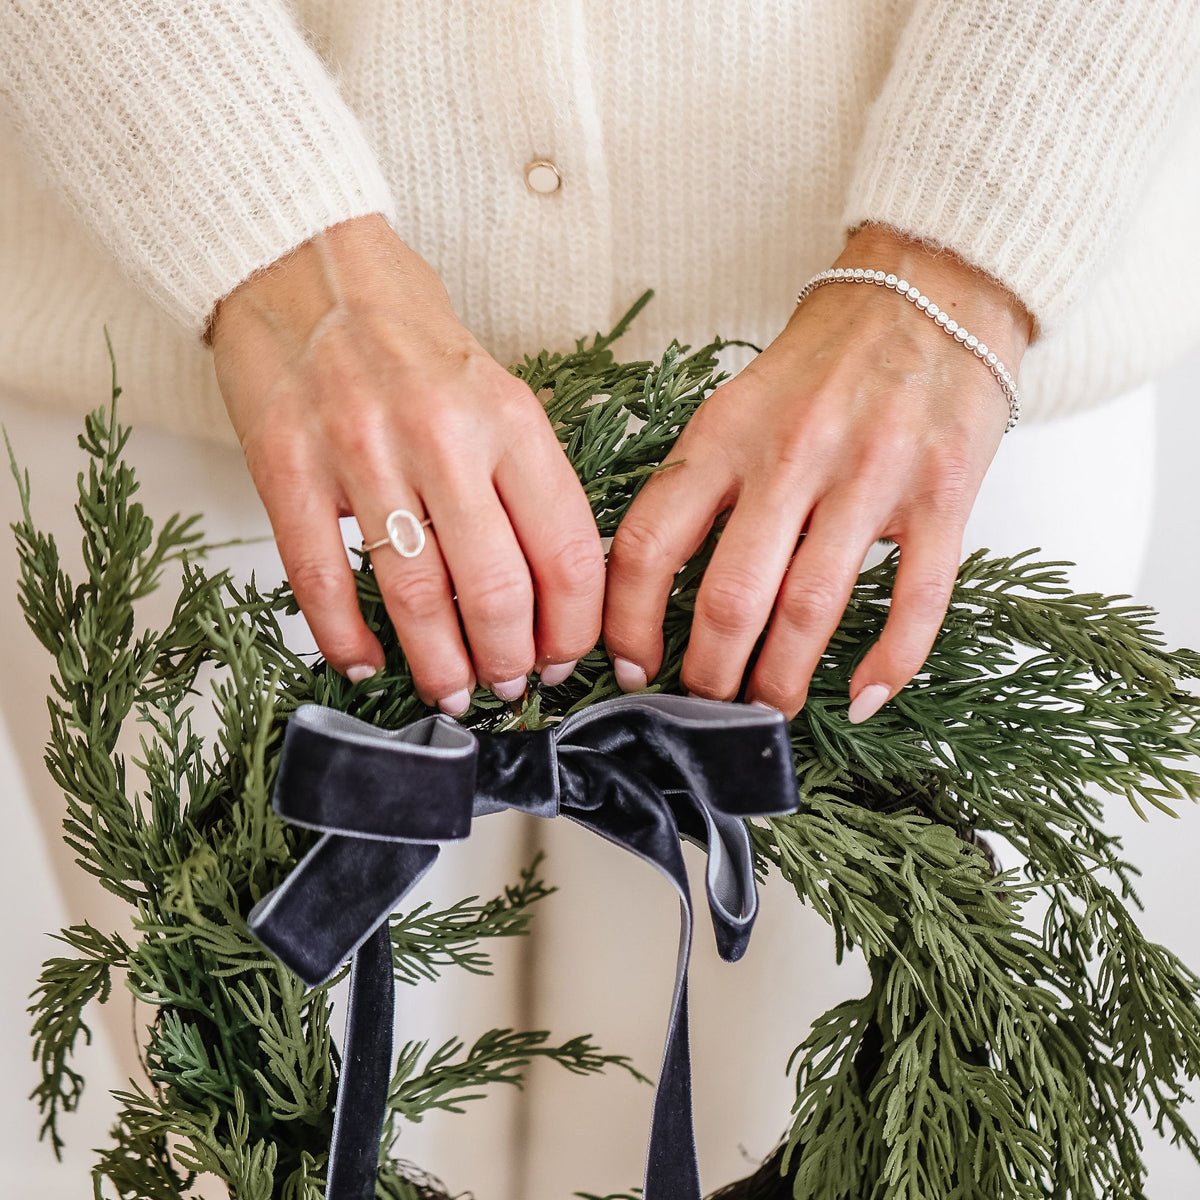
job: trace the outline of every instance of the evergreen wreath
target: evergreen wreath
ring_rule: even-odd
[[[962,564],[941,633],[919,677],[864,726],[845,720],[847,679],[887,618],[897,548],[863,574],[790,731],[803,806],[798,813],[751,823],[759,869],[780,874],[835,930],[838,959],[855,947],[871,968],[868,993],[827,1011],[793,1055],[797,1097],[789,1131],[762,1169],[718,1195],[826,1200],[1143,1200],[1145,1175],[1135,1114],[1200,1158],[1200,1144],[1180,1112],[1200,1068],[1200,979],[1137,929],[1136,870],[1101,820],[1104,793],[1163,810],[1199,794],[1196,651],[1166,648],[1151,608],[1069,588],[1061,562],[974,552]],[[93,1166],[94,1187],[145,1200],[190,1197],[201,1172],[219,1177],[237,1200],[319,1200],[339,1061],[330,1033],[330,983],[308,991],[246,932],[252,904],[281,882],[312,837],[274,817],[268,801],[284,724],[299,703],[316,700],[390,729],[424,716],[367,560],[355,571],[362,609],[387,651],[385,674],[359,686],[286,644],[280,617],[298,610],[287,584],[267,589],[209,568],[199,517],[174,515],[157,527],[136,498],[138,479],[122,457],[131,431],[118,421],[115,359],[111,403],[88,414],[79,443],[88,460],[77,490],[85,577],[74,581],[30,511],[30,481],[8,449],[20,493],[20,601],[30,628],[54,659],[46,765],[65,797],[64,835],[80,866],[134,910],[131,934],[75,925],[57,934],[66,952],[45,962],[31,1005],[43,1137],[60,1150],[59,1117],[76,1108],[85,1082],[71,1062],[91,1005],[113,999],[115,977],[154,1014],[141,1031],[146,1082],[129,1081],[110,1138]],[[601,535],[611,535],[643,480],[656,469],[693,411],[720,381],[720,338],[697,350],[672,342],[659,362],[618,362],[610,348],[651,296],[646,292],[612,331],[566,353],[540,353],[511,368],[540,396],[591,502]],[[475,1043],[405,1044],[397,1055],[376,1195],[384,1200],[445,1196],[442,1185],[390,1154],[400,1126],[481,1098],[490,1084],[517,1084],[535,1056],[581,1074],[637,1068],[584,1037],[497,1028]],[[397,982],[488,970],[487,939],[525,934],[534,908],[550,894],[534,860],[500,896],[397,912],[389,922]],[[481,730],[532,729],[618,692],[606,655],[594,650],[561,687],[532,689],[519,711],[478,690],[464,724]],[[666,619],[664,666],[651,690],[675,691],[698,583],[719,531],[680,572]],[[178,590],[170,620],[154,629],[138,621],[138,605],[171,572]],[[134,791],[116,741],[127,724],[138,731],[144,784]],[[1001,873],[980,835],[1002,838],[1025,864]],[[209,697],[220,731],[206,740],[193,727],[194,704]],[[1047,907],[1039,929],[1022,919],[1035,896]]]

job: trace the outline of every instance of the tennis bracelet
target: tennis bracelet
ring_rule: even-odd
[[[860,268],[831,268],[814,275],[804,286],[797,296],[797,304],[801,303],[818,287],[834,282],[868,283],[886,287],[905,297],[928,316],[950,336],[968,349],[987,366],[1002,388],[1009,406],[1009,416],[1004,432],[1010,431],[1018,421],[1021,411],[1020,401],[1013,377],[994,352],[937,306],[914,285],[904,278],[879,270]]]

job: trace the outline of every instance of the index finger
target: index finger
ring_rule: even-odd
[[[617,529],[609,553],[604,605],[604,639],[622,690],[636,690],[654,677],[661,664],[663,620],[676,575],[700,546],[733,487],[733,477],[723,470],[705,469],[688,462],[651,477],[637,495]]]

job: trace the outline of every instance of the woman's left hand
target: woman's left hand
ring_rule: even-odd
[[[781,709],[790,719],[803,706],[814,669],[839,623],[872,542],[887,537],[901,546],[895,585],[885,629],[851,675],[849,720],[863,721],[904,687],[923,666],[945,616],[961,559],[964,525],[1009,418],[1006,398],[987,366],[903,297],[879,286],[838,283],[819,288],[797,307],[776,340],[700,406],[666,458],[686,461],[647,480],[615,534],[607,568],[604,637],[622,689],[635,690],[653,678],[661,665],[663,618],[676,573],[697,550],[720,513],[732,510],[700,585],[680,681],[690,693],[717,699],[736,698],[756,640],[771,623],[742,698]],[[935,253],[885,227],[865,226],[851,237],[834,266],[879,268],[910,280],[995,352],[1014,376],[1034,330],[1031,316],[1011,293],[949,252]]]

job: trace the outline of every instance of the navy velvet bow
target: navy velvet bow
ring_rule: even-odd
[[[468,837],[473,817],[512,808],[545,817],[566,816],[652,864],[674,885],[680,898],[682,928],[664,1056],[655,1098],[644,1185],[644,1200],[697,1200],[701,1196],[692,1114],[686,980],[693,920],[680,837],[708,850],[706,889],[719,953],[730,962],[742,957],[758,907],[750,844],[743,818],[794,811],[799,803],[786,723],[781,713],[758,706],[647,693],[598,702],[541,731],[474,732],[439,714],[389,732],[317,703],[298,706],[286,729],[273,795],[274,810],[289,821],[325,834],[279,887],[255,906],[247,921],[253,934],[310,987],[324,982],[353,954],[346,1032],[327,1178],[327,1200],[371,1200],[375,1183],[392,1061],[394,983],[388,916],[437,858],[439,842]]]

